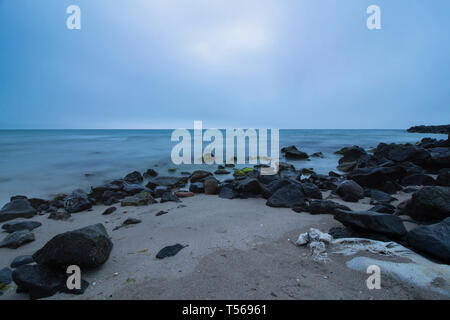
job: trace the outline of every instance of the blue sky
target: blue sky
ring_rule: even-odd
[[[403,128],[419,124],[441,124],[450,122],[450,0],[319,0],[175,0],[171,1],[161,0],[0,0],[0,128],[164,128],[193,127],[193,120],[203,120],[204,127],[309,128]],[[381,7],[382,30],[371,31],[366,28],[366,9],[371,3]],[[66,8],[72,4],[80,5],[82,30],[66,29]]]

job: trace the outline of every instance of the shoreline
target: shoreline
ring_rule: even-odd
[[[408,245],[407,234],[425,224],[406,215],[401,205],[423,187],[404,187],[391,193],[371,191],[388,188],[383,184],[376,188],[360,187],[363,193],[354,201],[355,190],[351,188],[342,193],[342,183],[375,161],[377,154],[384,152],[385,146],[379,145],[373,156],[355,147],[341,149],[339,165],[347,170],[346,177],[338,174],[326,176],[307,171],[293,169],[289,164],[283,163],[279,176],[271,177],[258,176],[258,168],[237,175],[231,180],[219,182],[209,172],[197,171],[185,178],[165,178],[148,169],[145,181],[139,172],[130,173],[122,180],[116,180],[107,185],[94,187],[89,194],[77,193],[58,197],[48,202],[18,198],[11,201],[28,202],[39,207],[40,215],[32,214],[32,220],[43,224],[32,231],[35,239],[14,249],[0,248],[2,267],[7,267],[18,255],[31,255],[56,235],[98,223],[103,224],[114,246],[106,262],[95,269],[83,271],[83,279],[89,282],[89,286],[81,296],[57,293],[48,299],[294,299],[447,299],[450,295],[450,267],[443,265],[447,279],[436,288],[430,282],[426,288],[408,284],[392,276],[383,277],[386,287],[379,291],[367,290],[365,283],[367,276],[364,272],[352,270],[345,265],[353,258],[333,253],[329,244],[329,261],[325,263],[314,261],[309,247],[294,246],[297,236],[313,227],[339,238],[335,230],[378,240],[393,241]],[[383,210],[392,206],[397,214],[377,213],[379,217],[403,224],[405,231],[399,239],[376,227],[376,223],[357,230],[351,227],[353,222],[343,222],[338,219],[341,214],[336,205],[346,206],[352,214],[372,210],[379,204]],[[433,188],[449,188],[437,186],[440,177],[449,175],[433,168],[438,160],[431,158],[422,165],[430,169],[418,179],[431,178],[435,183]],[[178,243],[185,247],[174,256],[162,260],[154,258],[160,249]],[[27,294],[15,293],[14,282],[3,294],[0,299],[27,299]],[[398,257],[382,257],[378,254],[364,252],[357,255],[389,262],[409,261]],[[447,142],[429,139],[421,142],[422,146],[410,146],[425,151],[437,144],[441,148]],[[285,150],[285,156],[294,157],[298,150],[290,147]],[[423,252],[419,254],[439,265],[443,262]],[[299,191],[304,200],[289,198],[289,193]],[[103,215],[106,208],[117,207],[110,215]],[[31,220],[16,219],[2,222],[2,225],[14,222]],[[314,212],[318,207],[325,206],[324,212]],[[393,145],[394,149],[403,150],[403,145]],[[396,167],[383,167],[378,164],[373,170]],[[59,217],[64,220],[52,220],[49,216]],[[402,183],[411,176],[404,174]],[[365,181],[355,177],[351,181]],[[382,199],[391,194],[387,202]],[[134,223],[123,225],[131,219]],[[135,204],[123,206],[124,202]]]

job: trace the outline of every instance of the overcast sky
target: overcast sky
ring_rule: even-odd
[[[203,120],[204,127],[307,128],[405,128],[412,125],[450,123],[450,0],[440,0],[149,0],[0,0],[0,128],[192,128],[194,120]],[[66,9],[71,3],[81,7],[81,30],[67,30],[66,25]],[[370,31],[366,28],[367,7],[372,4],[380,5],[382,29]]]

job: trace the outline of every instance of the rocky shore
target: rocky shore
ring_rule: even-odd
[[[331,171],[328,175],[318,174],[311,168],[296,169],[288,159],[306,159],[320,154],[308,155],[296,146],[289,146],[282,149],[285,160],[279,164],[279,173],[271,176],[261,175],[261,165],[237,170],[231,165],[216,167],[211,171],[197,170],[185,176],[161,176],[153,167],[142,173],[135,171],[123,177],[92,188],[89,192],[78,189],[69,194],[60,194],[51,199],[39,199],[16,195],[0,210],[0,220],[5,236],[0,241],[0,268],[0,287],[5,297],[17,298],[26,294],[33,299],[60,296],[70,298],[74,294],[82,298],[90,292],[104,298],[125,298],[124,293],[115,291],[114,286],[110,286],[106,295],[92,288],[97,281],[83,280],[81,288],[69,290],[66,285],[66,268],[71,265],[78,265],[88,277],[110,272],[113,265],[116,269],[131,268],[128,264],[130,246],[135,250],[133,255],[152,255],[156,260],[132,260],[154,271],[135,271],[143,277],[135,287],[146,291],[146,277],[163,267],[155,265],[156,261],[167,263],[188,251],[199,260],[189,267],[191,274],[208,255],[217,253],[202,243],[215,242],[219,250],[245,248],[224,234],[231,234],[254,243],[254,235],[260,232],[257,226],[269,226],[260,236],[269,240],[255,247],[282,246],[281,252],[292,255],[291,259],[297,259],[291,250],[306,250],[314,258],[302,260],[311,272],[317,263],[339,268],[346,264],[334,255],[334,262],[328,262],[331,248],[340,244],[339,239],[367,239],[372,244],[395,243],[422,256],[436,268],[443,268],[445,274],[431,279],[430,286],[445,297],[450,295],[449,283],[450,243],[450,141],[426,138],[415,144],[379,144],[374,150],[365,150],[357,146],[343,148],[335,152],[341,156],[337,166],[338,172]],[[201,220],[196,227],[205,229],[204,236],[215,230],[210,239],[199,238],[199,234],[182,237],[191,223],[195,224],[197,219]],[[133,229],[144,225],[150,229],[140,229],[126,246],[120,239]],[[439,298],[433,294],[422,296],[416,292],[410,295],[402,291],[397,297],[406,298]],[[293,241],[279,243],[287,231],[291,238],[303,231],[295,247]],[[174,212],[184,212],[185,216],[177,216],[178,222],[186,224],[173,226]],[[234,171],[234,178],[220,181],[219,175]],[[166,287],[176,292],[180,289],[167,279]],[[137,244],[149,246],[156,245],[150,254],[145,248],[137,249]],[[254,259],[262,259],[272,253],[262,248],[262,255]],[[168,224],[158,239],[160,224]],[[309,288],[325,295],[325,288]],[[295,293],[281,298],[302,298]],[[123,280],[128,284],[135,282],[131,276]],[[113,272],[107,277],[118,277],[122,272]],[[182,267],[172,264],[169,273]],[[250,297],[238,291],[234,297]],[[162,241],[172,233],[173,241]],[[132,288],[127,294],[140,296]],[[336,293],[340,279],[334,283]],[[262,298],[277,298],[276,294]],[[226,297],[230,292],[225,293],[217,298]],[[349,292],[346,298],[356,297]],[[223,241],[234,243],[228,247]],[[214,256],[214,263],[222,258]],[[228,221],[226,215],[234,217]],[[351,274],[341,276],[351,278]]]

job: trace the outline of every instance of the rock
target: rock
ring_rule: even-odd
[[[33,257],[29,255],[19,255],[21,256],[17,256],[11,263],[10,267],[12,268],[16,268],[22,265],[24,265],[34,263]]]
[[[436,224],[418,227],[407,233],[407,241],[413,248],[426,253],[448,264],[450,263],[450,218],[447,218]]]
[[[71,214],[67,212],[63,209],[57,209],[59,210],[50,213],[48,217],[48,219],[58,220],[60,221],[64,221],[68,220],[71,216]]]
[[[124,198],[121,202],[121,206],[123,207],[130,206],[145,206],[150,204],[157,203],[156,202],[150,193],[146,192],[142,192],[132,196]]]
[[[32,207],[38,211],[44,211],[48,209],[49,207],[49,201],[42,199],[36,198],[32,198],[27,200],[29,201],[29,202]]]
[[[411,198],[403,209],[402,214],[408,215],[416,221],[420,221],[433,222],[442,220],[450,216],[450,188],[448,187],[426,186],[414,193]]]
[[[364,192],[363,188],[354,181],[350,180],[345,180],[339,184],[336,190],[336,192],[344,201],[351,202],[356,202],[361,199],[364,198]]]
[[[140,219],[134,218],[127,218],[122,224],[123,226],[127,225],[138,224],[142,222]]]
[[[20,230],[22,231],[17,231],[12,233],[5,237],[1,243],[0,244],[0,248],[7,248],[16,249],[24,244],[35,240],[34,234],[27,230]]]
[[[247,177],[247,178],[240,180],[235,183],[234,188],[239,194],[241,198],[253,197],[261,195],[263,194],[265,189],[263,186],[259,181],[257,178],[253,178]]]
[[[347,172],[351,170],[356,167],[362,166],[366,166],[366,163],[369,157],[366,151],[358,146],[354,146],[350,147],[345,147],[340,150],[339,154],[342,154],[343,156],[339,161],[338,169],[343,172]]]
[[[179,251],[186,247],[187,246],[182,246],[181,244],[177,244],[172,246],[167,246],[162,249],[157,253],[156,258],[159,259],[163,259],[167,257],[175,256]]]
[[[369,195],[371,198],[372,199],[371,204],[385,203],[389,203],[393,201],[397,200],[397,199],[386,193],[382,191],[375,189],[371,189]]]
[[[109,215],[116,211],[118,209],[115,207],[110,207],[106,209],[102,214],[103,215]]]
[[[62,193],[57,195],[49,202],[49,206],[52,207],[54,207],[58,209],[60,208],[64,208],[65,200],[65,199],[67,196],[68,195]]]
[[[331,171],[327,174],[331,177],[340,178],[341,176],[340,174],[333,172],[335,171]]]
[[[27,199],[16,199],[3,206],[3,207],[0,211],[0,222],[8,221],[19,218],[30,218],[34,217],[37,212],[31,205]]]
[[[436,182],[439,186],[443,186],[450,187],[450,169],[442,169],[439,174],[436,180]]]
[[[190,179],[191,183],[199,182],[203,182],[204,179],[210,176],[212,176],[212,173],[207,171],[202,170],[198,170],[196,171],[195,171],[191,174]]]
[[[79,290],[75,289],[69,290],[66,283],[66,274],[58,273],[45,266],[39,265],[22,265],[13,271],[12,276],[13,281],[18,285],[22,292],[28,292],[31,299],[37,299],[49,297],[59,292],[62,292],[76,294],[82,294],[89,284],[85,281],[81,279],[81,289]]]
[[[156,198],[160,198],[165,192],[170,191],[170,188],[166,186],[157,186],[154,190],[154,197]]]
[[[7,223],[3,225],[2,226],[2,230],[3,229],[8,233],[12,233],[16,231],[26,230],[31,231],[36,228],[41,227],[42,223],[35,221],[18,221],[16,222]]]
[[[134,171],[134,172],[128,174],[124,177],[124,181],[125,181],[132,184],[139,184],[143,182],[143,176],[138,171]]]
[[[189,191],[196,193],[204,193],[204,187],[203,183],[200,182],[190,183]]]
[[[81,268],[94,268],[99,266],[106,262],[111,252],[113,245],[102,223],[89,226],[57,235],[47,242],[43,247],[33,254],[33,259],[39,264],[45,265],[53,268],[65,270],[69,265],[77,265]]]
[[[185,192],[178,191],[180,192],[175,192],[175,195],[180,198],[183,198],[192,197],[196,195],[192,192],[187,192],[183,191]]]
[[[430,153],[430,159],[427,160],[424,166],[425,167],[432,170],[438,170],[450,167],[450,148],[448,147],[440,147],[436,148],[427,149]]]
[[[181,202],[181,201],[173,192],[169,191],[167,192],[166,192],[162,195],[160,203],[168,202]]]
[[[134,195],[141,192],[145,191],[146,192],[152,193],[152,190],[143,186],[139,184],[124,183],[123,187],[123,191],[127,193],[129,195]]]
[[[351,209],[345,206],[330,200],[315,200],[310,202],[308,207],[306,211],[313,215],[318,214],[335,214],[338,212],[337,209],[351,211]]]
[[[279,189],[267,200],[266,205],[273,207],[277,207],[292,208],[306,205],[305,204],[305,197],[300,187],[293,184],[289,184]]]
[[[350,172],[347,176],[348,180],[353,180],[363,187],[374,188],[378,188],[388,181],[394,180],[401,179],[407,174],[404,168],[400,166],[393,166],[391,167],[363,168],[356,169]]]
[[[230,174],[230,172],[224,169],[217,169],[214,173],[214,174],[219,175],[225,175]]]
[[[186,177],[167,177],[160,176],[149,179],[149,180],[146,186],[148,188],[155,190],[156,187],[161,186],[172,188],[185,186],[188,178]]]
[[[368,210],[381,213],[394,214],[396,210],[397,209],[393,206],[387,203],[381,203],[383,204],[378,204]]]
[[[322,199],[322,194],[319,188],[315,185],[311,183],[302,183],[301,186],[302,186],[303,192],[307,198],[316,199]]]
[[[287,159],[308,159],[309,157],[307,153],[300,151],[294,146],[291,146],[283,148],[281,150],[284,154]]]
[[[91,202],[90,202],[87,194],[81,190],[77,190],[72,193],[72,194],[65,198],[64,209],[69,213],[75,213],[90,209],[92,206]]]
[[[161,210],[161,212],[160,210],[157,214],[156,212],[156,216],[160,216],[168,213],[168,211]]]
[[[406,234],[406,230],[400,218],[394,215],[375,212],[368,211],[362,212],[353,212],[341,210],[338,210],[338,213],[334,215],[334,218],[346,226],[361,232],[373,232],[382,234],[388,236],[388,237],[399,238]]]
[[[150,168],[151,169],[147,169],[147,170],[144,174],[143,176],[146,178],[149,178],[158,176],[158,174],[155,170]]]
[[[436,185],[436,182],[431,176],[423,174],[412,174],[402,179],[401,184],[404,185],[415,185],[422,186],[420,185],[432,186]]]
[[[220,198],[229,199],[234,199],[239,197],[239,193],[235,190],[234,191],[233,187],[229,184],[224,186],[220,189],[219,196]]]
[[[410,144],[398,144],[392,143],[390,144],[380,143],[377,147],[374,153],[374,157],[381,159],[385,159],[390,160],[394,162],[404,162],[409,161],[420,166],[424,164],[430,157],[429,152],[423,148]]]
[[[324,156],[322,152],[317,152],[312,154],[311,153],[311,157],[325,158],[324,157]]]
[[[203,183],[204,189],[204,193],[208,195],[212,195],[217,194],[218,190],[218,181],[214,179],[206,179]]]
[[[5,286],[11,283],[12,281],[12,270],[6,267],[0,270],[0,291]]]

